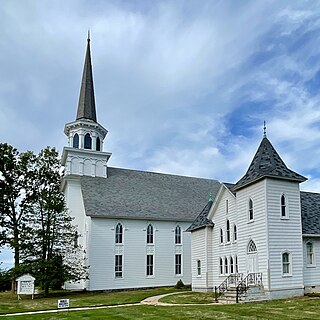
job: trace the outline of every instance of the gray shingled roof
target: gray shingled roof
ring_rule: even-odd
[[[208,196],[211,192],[213,198],[215,197],[220,187],[220,183],[215,180],[197,178],[140,171],[108,167],[108,178],[104,178],[84,176],[80,178],[85,209],[88,216],[99,217],[111,217],[139,219],[154,219],[180,221],[188,221],[192,222],[208,201]]]
[[[315,234],[320,235],[320,193],[302,192],[300,193],[301,201],[301,206],[302,228],[302,234]]]
[[[210,200],[197,217],[191,225],[186,231],[190,232],[197,229],[207,226],[214,226],[213,222],[207,218],[209,212],[212,206],[213,202],[214,201]]]
[[[95,103],[94,90],[93,79],[91,59],[90,48],[90,40],[88,37],[87,42],[87,47],[84,66],[82,78],[78,107],[76,120],[83,119],[83,118],[92,120],[95,122],[97,122]]]
[[[300,182],[307,180],[308,179],[299,174],[287,168],[287,167],[281,158],[268,139],[264,137],[261,142],[259,147],[245,175],[238,181],[234,187],[234,190],[237,190],[253,182],[265,177],[270,177],[295,181]]]

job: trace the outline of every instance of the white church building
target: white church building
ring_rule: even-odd
[[[64,132],[68,138],[68,146],[63,149],[62,161],[65,171],[62,187],[69,211],[78,229],[78,242],[83,247],[88,268],[88,280],[66,284],[69,289],[105,290],[173,285],[180,279],[186,284],[192,284],[192,289],[198,291],[213,291],[223,284],[235,286],[248,280],[248,275],[262,286],[268,298],[303,295],[306,290],[320,289],[320,194],[300,192],[299,184],[307,179],[288,169],[265,135],[246,174],[235,184],[224,184],[212,179],[205,179],[110,167],[108,163],[111,153],[103,151],[104,140],[108,131],[97,122],[90,50],[90,39],[88,39],[77,113],[75,121],[66,124]]]

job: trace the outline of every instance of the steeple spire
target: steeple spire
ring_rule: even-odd
[[[97,122],[94,92],[93,77],[91,60],[90,47],[90,31],[88,30],[87,46],[84,66],[82,78],[78,107],[76,120],[83,119],[88,119]]]

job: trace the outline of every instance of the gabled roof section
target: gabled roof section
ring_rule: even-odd
[[[320,193],[304,192],[300,192],[301,204],[302,234],[313,235],[320,235]]]
[[[83,119],[88,119],[97,122],[95,103],[94,90],[93,77],[91,60],[90,47],[90,39],[88,33],[87,46],[86,53],[81,86],[77,114],[76,120]]]
[[[288,180],[300,182],[307,180],[305,177],[287,168],[287,167],[279,155],[270,142],[266,137],[263,137],[259,147],[246,173],[234,186],[233,190],[237,190],[247,185],[252,183],[265,177],[269,177]]]
[[[213,222],[207,218],[210,210],[214,201],[210,200],[209,201],[207,204],[191,225],[186,231],[189,232],[208,226],[214,226]]]
[[[104,178],[85,176],[80,177],[81,187],[86,215],[93,217],[103,217],[118,218],[181,221],[192,222],[208,201],[208,194],[211,193],[214,199],[220,187],[220,183],[215,180],[149,172],[108,167],[108,177]]]

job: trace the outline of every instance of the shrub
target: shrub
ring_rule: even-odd
[[[175,286],[176,289],[181,289],[185,287],[185,286],[181,279],[178,281],[177,282]]]

